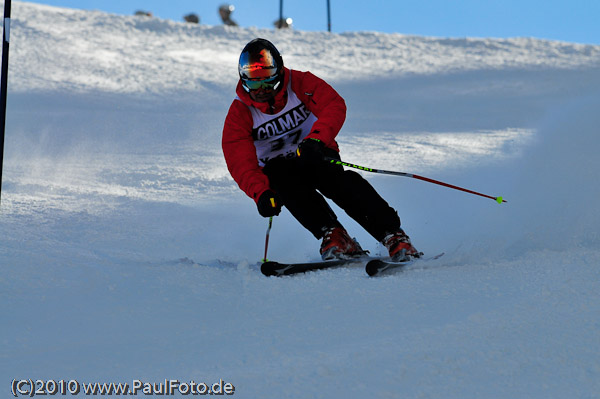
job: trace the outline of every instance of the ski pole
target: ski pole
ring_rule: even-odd
[[[6,0],[4,3],[3,38],[2,43],[2,58],[1,65],[0,88],[0,195],[1,197],[2,176],[4,152],[6,116],[7,93],[8,77],[9,55],[9,48],[11,13],[11,0]]]
[[[267,256],[268,246],[270,234],[270,232],[272,225],[273,220],[273,216],[271,216],[270,218],[269,216],[269,221],[267,230],[266,235],[265,242],[265,246],[264,257],[262,261],[263,263],[268,261]]]
[[[446,183],[436,180],[414,174],[399,172],[370,168],[350,163],[344,162],[340,160],[334,158],[326,157],[326,160],[333,164],[340,165],[374,173],[387,174],[393,175],[413,178],[424,181],[440,185],[472,194],[495,200],[497,202],[500,204],[507,201],[502,198],[501,196],[495,197]]]

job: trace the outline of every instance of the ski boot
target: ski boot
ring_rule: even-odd
[[[344,259],[359,257],[367,253],[360,246],[357,241],[349,236],[346,230],[342,227],[334,227],[325,231],[320,250],[321,257],[323,260]]]
[[[411,244],[410,239],[401,228],[397,232],[386,235],[382,242],[383,245],[388,249],[390,257],[394,262],[404,262],[409,260],[412,258],[420,258],[424,254],[420,252]]]

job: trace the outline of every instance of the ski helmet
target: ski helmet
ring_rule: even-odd
[[[239,59],[238,70],[242,85],[246,91],[255,90],[261,88],[277,90],[283,81],[283,60],[277,48],[269,41],[265,39],[257,38],[248,43],[243,49]]]

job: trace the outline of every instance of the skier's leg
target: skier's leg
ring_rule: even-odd
[[[302,170],[301,167],[295,159],[282,159],[277,158],[269,162],[265,167],[263,171],[268,176],[271,186],[282,198],[284,205],[297,220],[318,239],[322,238],[325,231],[329,230],[334,227],[341,227],[334,212],[323,197],[314,187],[314,182],[309,179]]]
[[[331,199],[378,241],[382,241],[385,236],[400,229],[400,219],[395,209],[393,209],[361,175],[353,171],[343,169],[342,165],[325,164],[317,175],[317,187],[322,194]]]

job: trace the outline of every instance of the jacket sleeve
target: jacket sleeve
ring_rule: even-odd
[[[314,124],[311,132],[306,138],[315,138],[321,140],[328,147],[338,150],[338,148],[335,138],[341,129],[346,117],[346,105],[344,100],[328,83],[309,72],[302,72],[293,70],[292,73],[292,88],[301,100],[307,107],[318,119]]]
[[[229,172],[240,188],[243,191],[256,202],[261,194],[269,188],[269,181],[259,165],[252,136],[252,118],[249,109],[240,101],[234,100],[230,107],[229,111],[224,124],[222,140],[222,147],[225,159]]]

